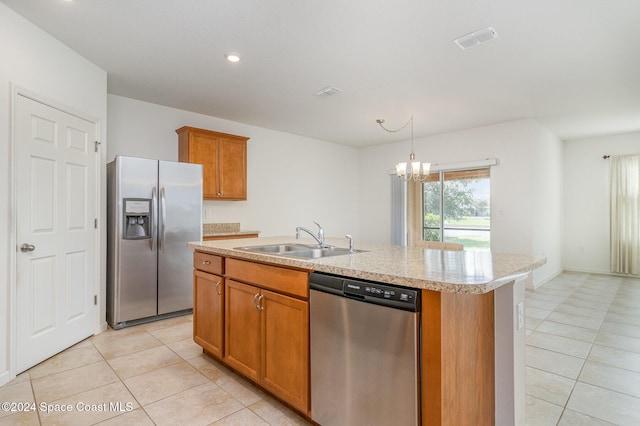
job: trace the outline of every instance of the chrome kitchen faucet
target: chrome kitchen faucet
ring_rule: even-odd
[[[317,236],[311,231],[306,228],[302,227],[296,227],[296,239],[300,239],[300,231],[304,231],[316,240],[320,248],[332,247],[324,244],[324,231],[321,225],[314,221],[314,224],[318,226],[318,232]]]

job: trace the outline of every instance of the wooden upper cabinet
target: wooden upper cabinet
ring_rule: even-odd
[[[246,200],[246,164],[247,140],[250,138],[185,126],[177,130],[179,146],[179,161],[199,164],[203,164],[203,198],[209,200]]]

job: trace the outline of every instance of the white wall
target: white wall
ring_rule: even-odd
[[[565,196],[564,227],[564,248],[563,252],[565,269],[570,270],[606,274],[610,273],[609,260],[610,255],[609,236],[609,160],[603,160],[603,155],[640,154],[640,132],[631,133],[570,141],[564,142],[564,192]]]
[[[532,160],[533,164],[533,235],[533,253],[547,256],[547,264],[533,272],[533,282],[536,287],[553,278],[563,270],[563,260],[562,256],[563,238],[563,147],[562,141],[545,128],[540,126],[536,138]]]
[[[491,192],[492,228],[491,249],[495,252],[508,252],[541,255],[543,251],[548,256],[548,264],[538,270],[540,277],[553,276],[561,271],[562,262],[560,249],[561,235],[533,240],[534,236],[543,231],[542,227],[549,226],[558,227],[561,217],[558,191],[561,191],[560,141],[534,120],[518,120],[490,126],[486,126],[418,139],[414,140],[416,159],[436,163],[454,163],[498,157],[500,164],[491,168]],[[390,186],[388,173],[396,162],[406,161],[410,150],[410,141],[395,143],[363,148],[360,157],[360,232],[373,241],[383,243],[390,242]],[[544,219],[535,219],[535,202],[546,201],[549,197],[554,203],[551,209],[545,212]],[[549,160],[554,172],[548,176],[542,176],[546,166],[536,167],[534,161],[536,155],[554,157]]]
[[[109,128],[108,161],[116,155],[130,155],[169,160],[177,160],[177,136],[174,129],[187,125],[250,137],[248,144],[248,201],[206,201],[205,206],[214,216],[205,222],[240,222],[243,229],[261,231],[262,236],[293,235],[295,227],[300,225],[313,228],[312,221],[316,220],[324,226],[328,236],[342,236],[347,233],[353,233],[356,240],[385,243],[390,242],[390,181],[388,172],[397,161],[406,160],[410,149],[408,141],[357,149],[302,137],[113,95],[108,95]],[[520,120],[418,139],[414,142],[417,158],[435,163],[453,163],[496,157],[501,164],[492,168],[491,190],[492,208],[492,250],[496,252],[510,252],[546,255],[549,263],[536,271],[535,282],[544,281],[562,271],[562,144],[553,134],[533,120]]]
[[[10,349],[9,332],[13,294],[11,290],[11,273],[13,266],[15,247],[11,246],[12,239],[15,234],[11,203],[12,184],[11,179],[11,96],[12,84],[16,85],[57,103],[96,118],[102,122],[101,132],[104,140],[106,133],[106,73],[0,3],[0,55],[1,59],[0,74],[0,319],[0,384],[7,382],[10,378],[9,353]]]
[[[178,139],[175,130],[185,125],[249,137],[247,151],[247,181],[248,188],[247,201],[206,201],[204,207],[212,212],[213,217],[205,222],[240,222],[243,229],[261,231],[261,236],[294,235],[296,226],[315,228],[312,221],[318,221],[324,228],[327,236],[343,237],[347,233],[352,233],[358,240],[358,149],[275,131],[113,95],[108,95],[109,124],[108,128],[109,142],[108,157],[110,162],[116,155],[127,155],[176,161],[178,156]]]

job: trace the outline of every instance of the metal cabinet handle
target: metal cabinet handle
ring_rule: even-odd
[[[258,304],[257,308],[262,311],[264,310],[264,307],[262,305],[262,301],[264,297],[264,295],[260,295],[258,299]]]
[[[35,250],[35,246],[31,244],[25,243],[20,246],[21,253],[22,252],[30,252]]]
[[[258,304],[257,300],[260,295],[259,293],[256,293],[254,296],[253,302],[256,309],[260,309],[258,305]]]
[[[205,265],[210,265],[211,263],[211,261],[202,261],[202,264]]]
[[[221,295],[221,283],[219,280],[216,284],[216,291],[218,295]]]

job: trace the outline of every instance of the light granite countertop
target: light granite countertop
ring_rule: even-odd
[[[546,263],[546,257],[517,254],[504,254],[485,251],[446,251],[389,245],[369,244],[355,242],[355,250],[365,250],[358,253],[315,259],[304,259],[244,251],[236,248],[261,245],[294,243],[315,244],[314,240],[308,238],[297,240],[293,237],[277,237],[251,238],[240,240],[226,240],[191,242],[187,245],[193,249],[218,255],[288,267],[299,268],[349,277],[436,291],[465,294],[482,294],[493,290],[518,278],[522,278],[535,269]],[[344,248],[348,247],[347,239],[327,238],[325,243]]]

